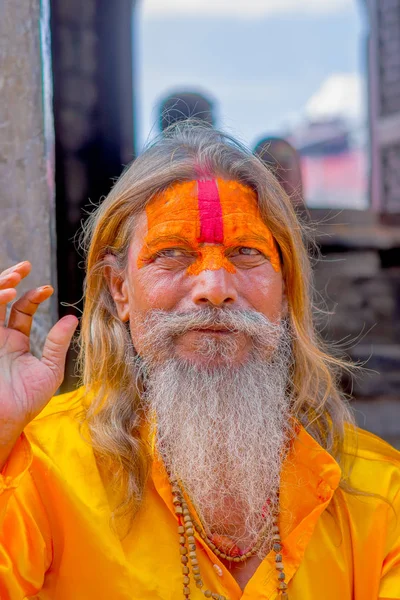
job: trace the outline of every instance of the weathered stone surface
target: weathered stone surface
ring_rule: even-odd
[[[384,116],[395,113],[400,111],[400,63],[392,59],[400,54],[400,0],[379,0],[377,5],[378,29],[378,37],[379,41],[378,50],[378,60],[380,75],[380,94],[381,114]]]
[[[360,427],[369,431],[383,438],[400,450],[400,402],[398,398],[380,396],[374,399],[361,399],[353,400],[351,404],[357,423]]]
[[[53,143],[49,85],[47,33],[48,23],[48,3],[37,0],[15,0],[2,3],[0,25],[0,202],[1,209],[0,230],[0,270],[27,258],[32,262],[32,273],[27,280],[20,285],[20,292],[36,286],[48,283],[57,286],[55,266],[56,262],[54,228]],[[44,334],[56,319],[57,305],[55,297],[39,310],[34,334],[36,351],[40,349]],[[41,33],[44,44],[41,49]]]
[[[323,270],[323,275],[326,280],[337,276],[358,278],[363,277],[373,277],[380,271],[380,264],[379,255],[374,251],[366,251],[352,252],[348,250],[347,251],[338,253],[331,253],[322,257],[317,266],[316,273],[317,278],[320,270]]]
[[[323,262],[317,266],[316,275],[317,304],[325,313],[319,315],[320,327],[324,329],[324,334],[328,339],[354,341],[365,339],[372,343],[399,343],[400,337],[400,271],[399,267],[385,268],[380,268],[374,276],[363,277],[357,275],[356,264],[352,274],[343,275],[338,268],[333,275],[329,263]],[[379,253],[376,251],[376,264],[379,260]],[[344,249],[342,256],[347,257]],[[336,263],[344,265],[345,261]]]
[[[316,287],[319,294],[318,303],[326,312],[318,317],[319,329],[325,339],[332,341],[357,363],[363,366],[350,383],[348,376],[344,377],[345,389],[353,396],[352,406],[357,409],[356,415],[359,425],[377,434],[400,449],[400,252],[396,250],[400,228],[392,227],[389,238],[377,225],[380,235],[374,236],[375,227],[370,223],[371,237],[364,235],[354,240],[350,228],[341,231],[340,248],[331,253],[332,246],[328,237],[319,237],[325,259],[316,266]],[[389,261],[383,257],[387,251],[391,252]],[[355,252],[356,244],[360,244],[360,250]]]
[[[390,396],[400,398],[400,344],[368,344],[364,343],[356,346],[350,350],[350,356],[357,362],[363,366],[362,372],[358,374],[354,381],[354,385],[353,392],[356,397],[372,398],[382,396]]]

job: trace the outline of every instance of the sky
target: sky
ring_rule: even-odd
[[[134,21],[133,41],[137,58],[135,67],[136,119],[138,133],[137,150],[158,130],[158,106],[162,97],[181,90],[200,91],[212,99],[216,104],[217,126],[235,135],[252,147],[264,135],[285,133],[306,118],[314,119],[340,115],[355,123],[363,121],[365,113],[364,70],[365,27],[361,0],[139,0]]]

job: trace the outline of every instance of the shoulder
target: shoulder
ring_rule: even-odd
[[[63,444],[73,439],[80,430],[81,425],[85,420],[85,407],[86,397],[85,388],[81,387],[74,391],[54,396],[39,414],[25,427],[24,432],[33,446],[46,444],[57,440],[61,441],[64,440]]]
[[[82,386],[70,392],[54,396],[39,414],[35,417],[34,422],[37,422],[57,414],[76,412],[84,409],[86,398],[85,388]]]
[[[393,498],[400,488],[400,452],[379,437],[362,429],[348,427],[345,434],[343,458],[344,465],[348,474],[348,480],[351,487],[369,493],[380,495],[386,498]]]
[[[45,408],[24,428],[24,433],[31,447],[33,454],[32,470],[40,478],[45,471],[56,469],[64,474],[69,473],[78,473],[82,465],[92,460],[93,451],[86,420],[86,406],[87,396],[84,388],[79,388],[75,391],[54,396]]]

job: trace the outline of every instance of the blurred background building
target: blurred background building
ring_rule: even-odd
[[[82,309],[83,266],[78,233],[87,212],[105,196],[123,169],[153,136],[173,120],[189,116],[200,118],[239,137],[272,168],[303,217],[316,223],[315,233],[323,258],[315,267],[319,307],[318,323],[323,336],[343,347],[352,358],[365,364],[367,370],[353,381],[342,382],[353,397],[359,423],[400,447],[400,0],[243,0],[169,0],[85,0],[15,0],[4,5],[0,25],[0,181],[2,185],[0,235],[2,241],[1,268],[28,257],[34,263],[29,285],[58,282],[58,297],[41,310],[34,334],[34,346],[39,349],[44,334],[58,314]],[[75,385],[72,351],[64,389]]]

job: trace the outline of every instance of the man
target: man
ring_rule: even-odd
[[[49,333],[40,362],[29,355],[29,332],[35,308],[53,292],[49,286],[32,290],[14,303],[7,325],[4,321],[6,304],[15,298],[17,283],[30,272],[27,261],[5,272],[0,279],[1,357],[0,411],[2,423],[0,461],[3,467],[1,480],[0,595],[1,599],[170,599],[182,598],[371,600],[400,598],[399,453],[377,438],[356,428],[335,380],[342,361],[327,354],[312,326],[311,273],[301,230],[287,196],[261,161],[228,137],[202,125],[179,124],[169,130],[128,168],[86,226],[88,247],[85,307],[81,325],[81,367],[84,386],[73,393],[51,398],[61,381],[66,350],[78,320],[65,316]]]

